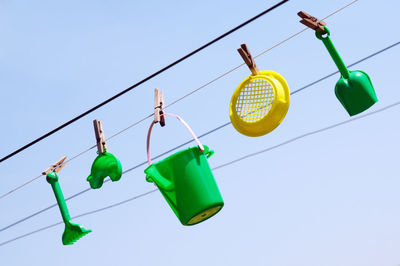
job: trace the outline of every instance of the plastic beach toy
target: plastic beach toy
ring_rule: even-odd
[[[362,70],[349,71],[339,55],[330,38],[330,31],[325,25],[324,27],[326,34],[321,34],[320,32],[316,32],[316,37],[322,41],[339,70],[341,77],[336,84],[335,91],[336,96],[351,117],[352,116],[361,113],[369,108],[378,101],[376,94],[369,76]]]
[[[58,181],[58,176],[56,172],[52,171],[46,175],[46,179],[49,184],[51,184],[54,193],[65,225],[65,229],[62,236],[62,243],[65,245],[69,245],[73,244],[82,237],[91,232],[91,230],[86,229],[81,226],[77,224],[72,223],[64,197]]]
[[[91,188],[95,189],[99,188],[103,185],[104,179],[108,176],[113,181],[117,181],[121,179],[122,173],[122,167],[120,162],[115,156],[107,152],[98,155],[94,161],[91,168],[91,174],[87,178],[87,180],[90,184]]]
[[[145,171],[147,182],[154,182],[180,221],[184,225],[193,225],[201,222],[211,217],[221,210],[224,203],[207,160],[214,152],[207,147],[202,145],[188,125],[178,116],[170,114],[163,114],[174,116],[184,124],[190,132],[198,145],[180,151],[160,161],[153,163],[151,161],[149,149],[150,136],[154,123],[152,123],[148,132],[147,141],[147,151],[149,167]]]
[[[252,74],[242,81],[236,89],[231,99],[230,106],[230,119],[235,129],[239,132],[247,136],[255,137],[264,135],[275,129],[284,119],[288,110],[290,102],[290,94],[288,85],[284,78],[278,73],[271,71],[259,71],[254,61],[245,44],[242,44],[238,50],[244,60],[252,72]]]
[[[90,183],[90,187],[94,189],[100,188],[103,184],[104,180],[108,175],[113,182],[121,179],[122,173],[122,167],[120,161],[112,154],[107,152],[107,147],[103,129],[101,121],[95,120],[93,121],[98,151],[98,155],[94,161],[91,168],[91,174],[87,177],[87,181]]]

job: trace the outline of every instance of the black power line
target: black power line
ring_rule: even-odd
[[[236,31],[264,15],[268,13],[276,8],[289,1],[290,0],[284,0],[269,8],[239,25],[202,46],[170,64],[147,77],[110,98],[95,106],[83,113],[68,121],[47,133],[20,148],[0,159],[0,163],[8,159],[22,151],[46,138],[67,126],[73,123],[94,111],[119,97],[160,74],[165,71],[195,54]]]
[[[53,204],[49,206],[28,216],[17,221],[5,227],[0,228],[0,232],[12,227],[41,213],[58,205],[57,204]],[[353,66],[373,57],[396,46],[400,44],[400,41],[367,56],[349,65],[348,67]],[[295,94],[320,82],[338,73],[338,70],[332,73],[325,76],[298,89],[293,91],[291,95]],[[175,147],[156,156],[151,159],[154,160],[171,152],[179,148],[192,142],[193,138]],[[198,136],[198,138],[201,138],[219,130],[231,124],[231,122],[227,122]],[[81,191],[65,199],[67,201],[91,190],[91,187]],[[148,162],[145,161],[124,171],[123,174],[127,173],[133,170],[146,164]],[[108,179],[103,182],[105,183],[111,181]],[[365,117],[363,115],[359,117]],[[352,121],[351,119],[347,121]],[[293,140],[288,141],[292,142]],[[386,108],[380,109],[382,110]]]

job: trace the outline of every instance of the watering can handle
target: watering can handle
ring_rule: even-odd
[[[174,114],[168,113],[164,113],[159,116],[163,116],[167,115],[175,117],[180,121],[181,121],[191,134],[194,139],[198,145],[200,150],[204,152],[204,148],[195,134],[188,124],[179,116]],[[151,160],[150,151],[150,137],[152,129],[155,123],[154,120],[150,126],[147,137],[147,146],[146,144],[147,150],[148,164],[150,165],[152,164]]]

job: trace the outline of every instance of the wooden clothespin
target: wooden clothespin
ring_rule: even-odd
[[[107,151],[106,138],[105,140],[104,132],[103,130],[101,121],[99,121],[95,119],[93,122],[95,134],[97,146],[98,152],[98,154],[101,154]]]
[[[242,47],[237,49],[239,53],[251,71],[253,75],[257,75],[259,74],[259,70],[254,60],[245,43],[241,44],[241,46]]]
[[[300,22],[310,28],[322,34],[325,34],[326,32],[325,28],[323,27],[327,24],[323,21],[321,21],[314,17],[308,14],[303,11],[299,11],[298,14],[302,19]]]
[[[49,167],[49,168],[42,172],[43,175],[47,175],[49,173],[53,171],[57,173],[68,163],[64,162],[67,156],[65,156],[63,157],[55,163]]]
[[[154,121],[155,123],[159,122],[162,127],[165,126],[165,117],[161,114],[164,114],[163,110],[164,104],[164,97],[163,92],[159,91],[159,89],[157,88],[155,88],[154,101]]]

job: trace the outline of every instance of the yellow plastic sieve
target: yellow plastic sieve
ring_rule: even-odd
[[[247,136],[255,137],[264,135],[275,129],[283,120],[288,110],[290,101],[290,93],[287,83],[281,75],[272,71],[259,71],[254,61],[245,44],[242,44],[238,51],[246,63],[249,67],[253,74],[249,76],[238,85],[231,99],[230,106],[230,117],[232,124],[237,131]]]

